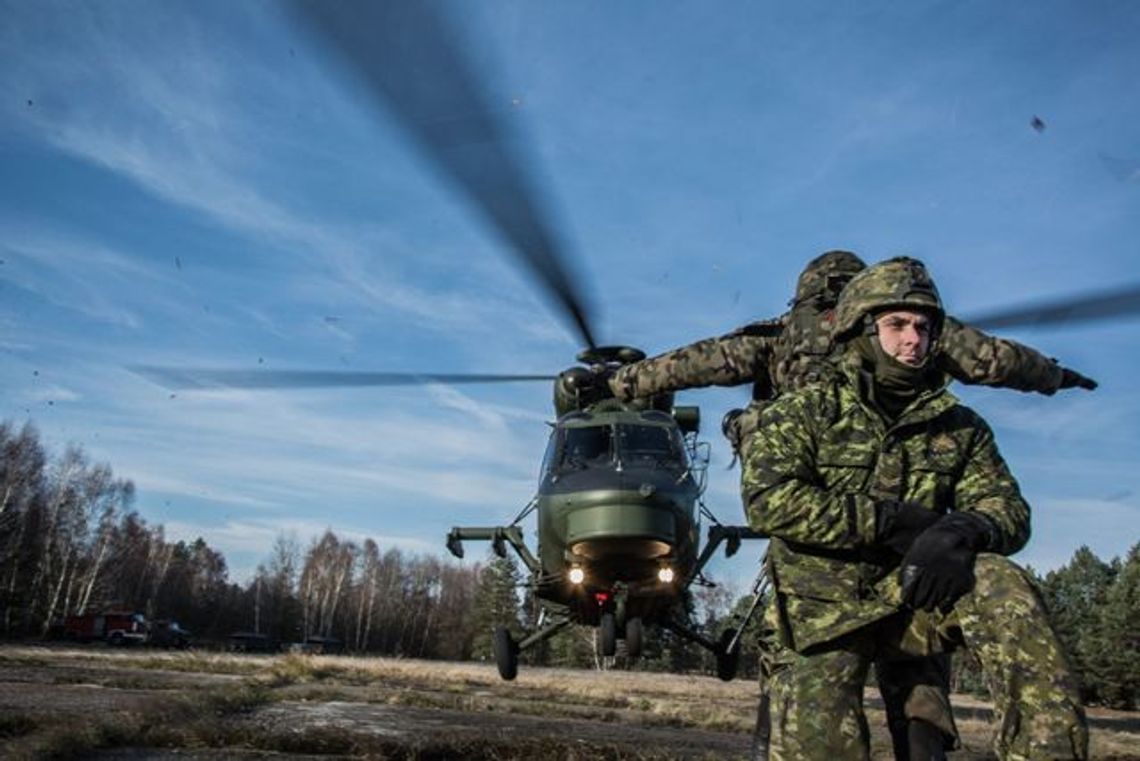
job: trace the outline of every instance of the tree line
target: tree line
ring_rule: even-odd
[[[537,625],[541,612],[513,559],[489,556],[483,564],[459,565],[428,555],[342,539],[330,530],[303,546],[293,537],[279,536],[267,558],[245,584],[231,582],[224,556],[202,540],[168,542],[161,525],[149,525],[133,507],[135,492],[132,482],[115,477],[109,465],[91,462],[80,446],[69,446],[57,457],[45,451],[34,425],[0,424],[0,634],[10,638],[47,636],[66,615],[117,609],[143,612],[149,619],[174,619],[192,631],[198,643],[222,643],[234,632],[255,632],[281,644],[318,637],[339,642],[349,652],[454,660],[491,660],[491,631],[502,624],[518,634]],[[1140,542],[1123,558],[1104,562],[1083,546],[1067,565],[1038,578],[1040,588],[1083,683],[1086,702],[1133,709],[1140,699]],[[715,661],[707,651],[666,632],[653,631],[636,663],[628,662],[620,648],[617,657],[601,657],[592,628],[574,627],[524,654],[529,664],[583,668],[715,672]],[[723,587],[693,587],[680,612],[694,629],[715,640],[726,627],[737,625],[750,600]],[[754,679],[758,662],[758,614],[743,636],[740,675]],[[960,688],[977,688],[982,681],[970,657],[956,658],[955,677]]]

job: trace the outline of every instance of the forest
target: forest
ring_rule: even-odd
[[[251,578],[240,584],[230,579],[225,557],[202,539],[168,541],[162,525],[151,525],[134,509],[135,489],[130,481],[115,477],[109,464],[91,462],[81,447],[70,445],[61,453],[47,452],[34,425],[2,423],[0,437],[0,636],[13,641],[52,637],[65,616],[113,609],[143,612],[149,619],[173,619],[192,632],[196,647],[222,647],[233,632],[259,632],[282,646],[316,636],[341,642],[349,653],[446,660],[490,660],[492,628],[503,624],[517,631],[534,623],[539,611],[513,559],[488,555],[484,562],[461,565],[432,555],[343,540],[330,530],[303,546],[295,537],[281,535]],[[1139,542],[1123,557],[1105,561],[1083,546],[1065,566],[1036,576],[1054,622],[1081,676],[1086,703],[1134,710],[1140,701],[1140,550]],[[600,657],[591,629],[577,628],[525,654],[532,665],[711,673],[716,669],[710,655],[664,631],[649,638],[641,658],[629,663],[620,650],[615,658]],[[694,587],[684,610],[694,627],[715,637],[750,601],[722,587]],[[969,656],[955,658],[958,689],[979,691],[984,684]],[[754,631],[743,637],[741,676],[755,676],[756,648]]]

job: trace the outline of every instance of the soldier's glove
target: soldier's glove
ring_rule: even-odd
[[[732,445],[735,457],[743,457],[744,453],[743,447],[746,442],[759,427],[760,415],[766,405],[753,401],[747,408],[730,410],[722,420],[722,432]]]
[[[949,611],[958,600],[972,589],[975,583],[974,566],[976,555],[990,546],[993,527],[987,519],[979,515],[968,513],[951,513],[940,518],[937,523],[918,536],[903,557],[900,570],[903,603],[913,609]]]
[[[721,424],[722,432],[726,439],[730,442],[735,453],[739,456],[742,440],[739,425],[739,419],[744,413],[744,409],[736,408],[728,411],[722,419]]]
[[[917,537],[940,520],[943,515],[915,503],[892,500],[883,500],[876,503],[876,545],[889,549],[899,556],[905,555]]]
[[[1077,387],[1088,390],[1094,390],[1098,387],[1098,383],[1094,380],[1075,371],[1066,367],[1062,367],[1062,378],[1058,388],[1061,389],[1067,389]]]

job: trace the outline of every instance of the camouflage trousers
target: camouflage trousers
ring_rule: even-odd
[[[870,735],[863,709],[863,689],[871,662],[924,658],[965,647],[977,654],[994,699],[999,724],[994,751],[1002,761],[1085,761],[1088,757],[1087,724],[1072,671],[1047,617],[1040,596],[1023,570],[1000,555],[980,555],[975,566],[976,586],[949,614],[902,611],[830,643],[801,654],[777,645],[764,657],[766,699],[769,703],[769,758],[773,761],[840,761],[870,758]],[[937,685],[918,682],[907,697],[908,710],[922,711],[923,702],[942,699]]]

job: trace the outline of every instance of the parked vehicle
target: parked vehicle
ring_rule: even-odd
[[[181,627],[179,623],[172,620],[160,619],[149,623],[149,644],[158,647],[178,649],[187,649],[190,645],[191,632]]]
[[[129,611],[108,611],[104,613],[73,615],[66,618],[64,624],[64,637],[81,642],[104,641],[112,645],[140,644],[147,641],[148,635],[147,623],[143,614]]]
[[[310,636],[303,642],[303,652],[313,654],[343,654],[345,650],[344,643],[340,640],[332,637]]]
[[[279,648],[277,642],[264,634],[249,632],[235,632],[228,637],[227,649],[233,652],[244,652],[248,653],[265,652],[277,652]]]

